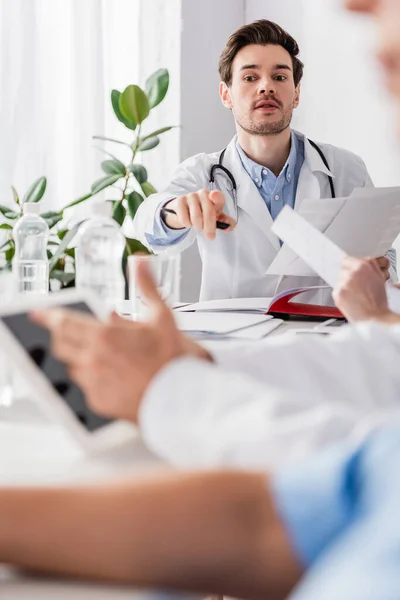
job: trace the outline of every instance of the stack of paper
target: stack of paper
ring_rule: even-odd
[[[174,311],[176,322],[180,330],[185,332],[194,337],[232,337],[242,339],[261,339],[280,325],[282,321],[263,314],[252,314],[212,311],[212,310],[201,312],[183,312],[182,309]]]

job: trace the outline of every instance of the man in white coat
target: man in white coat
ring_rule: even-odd
[[[297,209],[302,200],[348,196],[357,187],[371,186],[372,182],[362,159],[351,152],[326,144],[316,144],[290,127],[294,110],[299,105],[303,63],[298,59],[299,49],[295,40],[279,26],[267,20],[260,20],[242,27],[231,35],[220,58],[219,69],[221,79],[220,94],[224,106],[233,112],[237,133],[225,150],[210,154],[198,154],[182,163],[165,191],[153,195],[140,206],[134,221],[135,234],[156,253],[171,247],[180,252],[197,240],[203,264],[201,292],[201,300],[235,297],[269,297],[284,289],[322,283],[316,278],[279,277],[265,274],[280,248],[280,240],[271,230],[273,221],[285,204]],[[389,261],[382,256],[380,265],[389,277]],[[225,231],[217,228],[217,221],[228,227]],[[314,301],[322,303],[327,299],[315,297]]]

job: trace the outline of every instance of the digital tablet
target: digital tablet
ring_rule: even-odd
[[[51,354],[50,333],[32,321],[29,316],[29,312],[35,309],[60,307],[87,312],[94,314],[97,318],[104,319],[108,313],[106,308],[96,298],[73,289],[51,294],[47,296],[23,296],[11,306],[0,309],[0,340],[13,366],[25,380],[34,398],[53,420],[64,426],[86,451],[91,452],[104,450],[108,447],[117,445],[135,437],[135,427],[129,423],[105,418],[92,410],[88,405],[82,391],[69,377],[67,368]]]

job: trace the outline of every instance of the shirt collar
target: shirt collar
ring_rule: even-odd
[[[273,175],[273,173],[267,168],[255,162],[247,156],[240,145],[238,139],[236,142],[236,148],[243,166],[253,181],[260,187],[262,183],[263,177]],[[291,135],[291,147],[289,155],[280,175],[284,174],[286,180],[290,183],[293,179],[294,173],[298,155],[300,148],[299,149],[300,144],[298,138],[292,130]]]

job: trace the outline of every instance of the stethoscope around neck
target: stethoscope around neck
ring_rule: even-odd
[[[230,170],[223,165],[223,161],[227,148],[226,148],[220,153],[218,162],[211,166],[209,176],[210,189],[215,188],[215,176],[218,171],[222,171],[229,180],[232,187],[231,191],[234,203],[236,221],[238,217],[237,190],[237,185],[234,177]],[[326,168],[330,171],[329,164],[322,150],[316,143],[309,139],[308,140],[311,145],[318,153]],[[330,175],[327,175],[330,187],[331,195],[332,198],[336,198],[336,194],[333,179]]]

